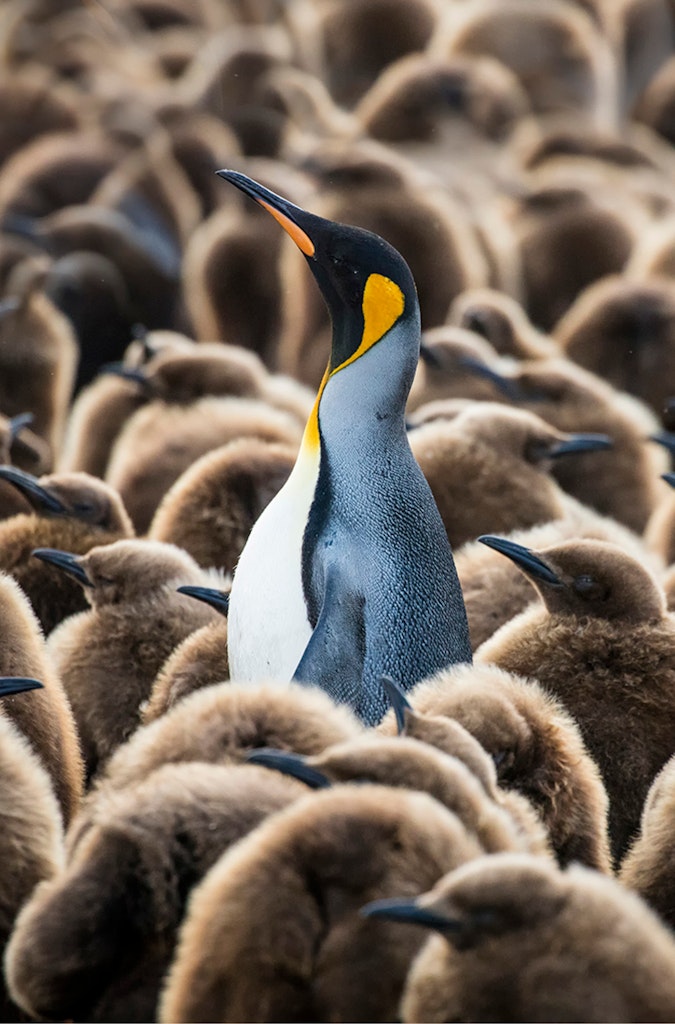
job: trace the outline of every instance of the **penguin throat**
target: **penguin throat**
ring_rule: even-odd
[[[320,445],[319,408],[323,392],[329,379],[359,358],[381,339],[401,317],[405,307],[404,296],[398,285],[390,279],[380,274],[371,274],[365,284],[362,303],[362,326],[360,342],[354,347],[354,315],[352,310],[346,309],[343,314],[334,318],[331,357],[319,387],[316,399],[305,429],[302,445],[302,451],[318,452]]]

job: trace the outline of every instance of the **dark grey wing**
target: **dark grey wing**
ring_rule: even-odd
[[[364,603],[362,596],[356,594],[345,585],[346,581],[338,566],[334,564],[327,569],[326,584],[323,603],[316,625],[294,675],[294,680],[309,685],[316,685],[329,694],[335,702],[347,704],[360,716],[363,702],[362,683],[365,646],[365,634],[363,617]]]

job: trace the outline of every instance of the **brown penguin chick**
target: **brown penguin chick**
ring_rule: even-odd
[[[675,43],[675,13],[669,0],[619,0],[618,3],[606,5],[602,9],[606,24],[605,33],[618,49],[622,66],[622,111],[628,113],[660,68],[672,54]]]
[[[610,802],[609,825],[614,858],[620,859],[637,829],[644,799],[654,776],[674,751],[675,621],[667,614],[664,594],[649,571],[619,547],[598,541],[569,542],[536,552],[500,538],[483,538],[483,542],[509,557],[530,579],[543,600],[502,627],[476,652],[476,663],[491,664],[538,679],[574,716],[589,751],[601,771]],[[631,744],[625,745],[626,720],[631,721]]]
[[[39,472],[46,468],[50,460],[49,448],[45,442],[28,429],[33,420],[33,413],[24,413],[8,418],[0,414],[0,465],[13,465]],[[22,512],[29,512],[31,507],[27,500],[10,484],[0,481],[0,520]]]
[[[592,20],[582,10],[557,0],[541,0],[534,6],[524,0],[510,0],[506,3],[484,0],[466,6],[465,10],[447,18],[446,24],[437,33],[430,51],[451,55],[490,56],[499,61],[515,74],[528,97],[534,112],[538,114],[570,113],[587,117],[593,123],[611,123],[616,105],[617,76],[616,63],[609,44]]]
[[[656,777],[650,788],[642,811],[640,832],[620,866],[619,879],[628,888],[638,893],[672,929],[675,924],[675,874],[673,870],[673,821],[675,813],[675,758],[670,758]]]
[[[0,165],[25,145],[44,135],[78,130],[83,120],[81,105],[82,99],[69,84],[62,82],[57,84],[40,68],[34,65],[22,69],[19,73],[5,74],[0,80],[0,102],[3,112],[3,135],[0,147]]]
[[[670,1021],[675,1011],[675,941],[644,903],[613,880],[575,864],[563,873],[541,858],[506,853],[468,863],[440,881],[430,892],[412,902],[408,897],[383,900],[362,909],[367,919],[421,925],[440,934],[431,937],[411,967],[398,1018],[405,1021],[502,1020]]]
[[[534,325],[543,332],[550,332],[584,289],[606,275],[622,273],[645,226],[644,217],[638,217],[632,205],[621,201],[621,190],[564,181],[532,188],[510,202],[508,220],[516,240],[515,245],[521,265],[523,306]]]
[[[237,343],[259,354],[269,366],[273,364],[279,329],[278,311],[282,301],[281,284],[276,263],[281,244],[278,231],[271,235],[269,224],[258,217],[247,216],[241,209],[226,207],[215,212],[196,229],[186,248],[183,266],[184,292],[197,337],[201,339],[219,338],[228,343]],[[260,273],[261,266],[268,266],[268,273]]]
[[[106,474],[107,481],[119,491],[139,535],[148,530],[162,498],[185,470],[201,456],[239,437],[254,436],[270,441],[298,445],[303,428],[296,418],[263,402],[250,399],[205,397],[185,407],[157,402],[140,409],[128,420],[115,443]]]
[[[45,135],[27,143],[4,163],[0,171],[0,221],[4,221],[4,228],[13,230],[25,226],[20,219],[26,217],[43,217],[73,204],[86,203],[100,180],[121,156],[121,148],[99,135],[86,132],[64,132]]]
[[[675,142],[675,57],[671,57],[658,69],[637,101],[632,112],[632,117],[649,127],[672,144]]]
[[[515,129],[530,111],[529,100],[515,76],[502,64],[489,58],[457,56],[447,57],[421,53],[403,57],[386,68],[358,104],[354,113],[370,136],[388,144],[409,158],[417,161],[448,183],[461,183],[458,173],[466,175],[467,167],[493,181],[497,168],[504,162],[504,152]],[[455,154],[451,168],[447,159],[448,150]]]
[[[564,514],[564,495],[547,471],[553,460],[565,456],[583,457],[581,453],[609,447],[612,443],[605,435],[565,434],[551,427],[532,413],[482,401],[471,405],[450,421],[436,421],[409,431],[409,440],[413,453],[431,488],[452,546],[456,547],[479,536],[482,524],[499,522],[502,533],[559,518]]]
[[[322,753],[308,758],[275,749],[255,751],[248,757],[247,762],[278,770],[284,774],[298,779],[315,790],[337,784],[370,783],[390,787],[426,792],[456,815],[469,833],[475,836],[486,853],[515,850],[531,852],[526,835],[522,834],[506,810],[490,798],[481,783],[459,759],[442,752],[425,742],[406,736],[388,738],[369,735],[330,747]]]
[[[500,364],[496,352],[489,343],[472,331],[460,327],[443,325],[423,332],[421,342],[419,361],[407,405],[407,411],[410,413],[432,402],[455,398],[497,402],[504,393],[500,388],[509,388],[508,378],[499,372]],[[495,378],[480,373],[476,368],[495,368]]]
[[[286,1019],[394,1021],[408,966],[425,937],[411,929],[401,937],[400,930],[367,922],[357,912],[362,903],[398,891],[415,897],[445,872],[479,855],[480,845],[468,834],[457,817],[426,794],[371,785],[336,787],[300,800],[268,821],[221,858],[193,894],[160,1004],[159,1019],[164,1022],[213,1020],[270,1021]]]
[[[561,460],[554,467],[553,474],[564,490],[583,503],[640,533],[644,530],[648,519],[663,493],[663,486],[657,477],[668,469],[668,458],[653,445],[645,445],[645,439],[659,429],[658,420],[644,404],[622,392],[617,392],[595,375],[565,360],[538,360],[523,364],[509,377],[518,388],[518,405],[529,409],[560,430],[605,433],[613,439],[611,450],[585,455],[583,459]]]
[[[181,249],[200,220],[200,205],[187,176],[173,155],[170,138],[162,127],[153,131],[116,164],[100,182],[89,200],[91,205],[117,211],[127,217],[132,225],[142,223],[144,239],[149,249],[157,254],[161,263],[165,258],[168,265],[171,253],[180,259]]]
[[[359,736],[364,729],[346,705],[336,705],[322,690],[293,684],[283,689],[273,684],[263,683],[252,687],[228,682],[206,688],[187,696],[158,719],[143,727],[112,757],[92,794],[93,800],[105,787],[123,788],[144,778],[162,764],[186,761],[201,761],[217,763],[241,763],[252,749],[272,747],[308,755],[318,754],[328,746]]]
[[[26,739],[49,775],[66,826],[77,809],[83,789],[83,765],[74,719],[68,699],[47,650],[39,625],[28,600],[14,579],[0,573],[0,676],[22,676],[40,680],[42,688],[30,693],[20,693],[5,698],[0,704],[0,711]]]
[[[76,578],[85,589],[91,609],[64,620],[50,635],[47,649],[67,692],[79,731],[89,778],[139,724],[139,707],[147,698],[158,671],[175,646],[196,629],[211,621],[217,613],[175,591],[182,584],[205,585],[209,580],[188,554],[171,545],[133,539],[95,547],[82,556],[53,549],[37,549],[37,556]]]
[[[440,8],[431,0],[354,0],[347,5],[331,0],[322,0],[318,4],[296,0],[288,6],[287,23],[300,53],[300,63],[325,81],[334,100],[342,106],[351,107],[362,97],[388,65],[407,54],[425,50],[438,23]]]
[[[232,573],[255,521],[286,481],[293,467],[297,454],[296,446],[275,444],[253,437],[244,437],[204,455],[182,474],[163,498],[151,522],[148,535],[152,539],[173,543],[187,551],[204,569],[213,566]]]
[[[63,828],[59,807],[47,773],[28,743],[3,714],[0,718],[0,778],[2,782],[0,804],[0,848],[4,866],[2,886],[0,890],[0,950],[3,954],[19,911],[29,898],[37,884],[55,876],[63,867]],[[3,980],[0,990],[0,1012],[5,1021],[17,1021],[25,1019],[9,996]]]
[[[672,391],[672,382],[675,376],[675,282],[669,280],[629,281],[619,275],[598,282],[584,291],[555,327],[555,336],[569,358],[604,379],[618,389],[638,396],[659,415]]]
[[[133,220],[133,210],[128,216],[120,210],[91,203],[84,203],[59,209],[39,220],[13,217],[11,229],[27,237],[54,258],[58,259],[75,251],[85,251],[95,253],[108,259],[120,273],[127,291],[131,318],[150,329],[175,328],[180,299],[180,251],[167,229],[166,236],[158,235],[156,223],[145,232]]]
[[[536,601],[536,595],[527,579],[513,563],[478,542],[470,542],[454,554],[467,614],[472,647],[474,651],[503,625]],[[602,516],[568,498],[564,517],[526,530],[513,531],[508,538],[536,550],[569,540],[596,539],[618,544],[632,556],[647,565],[659,576],[663,570],[663,562],[645,546],[641,538],[613,520]]]
[[[437,723],[431,722],[439,738],[435,739],[429,720],[444,718],[457,722],[475,738],[493,759],[500,788],[525,796],[537,812],[547,831],[551,847],[562,866],[576,860],[601,871],[610,871],[610,863],[607,833],[607,798],[598,769],[586,750],[579,730],[560,702],[551,697],[536,682],[478,662],[473,666],[457,666],[419,684],[408,695],[414,718],[422,720],[415,725],[415,735],[428,742],[446,744]],[[388,715],[380,731],[391,734],[394,727],[393,717]],[[515,817],[519,810],[507,802],[506,806]]]
[[[202,397],[211,396],[251,398],[260,396],[263,379],[268,375],[263,365],[255,354],[239,346],[213,342],[205,342],[183,350],[169,348],[160,351],[140,367],[130,367],[124,363],[108,366],[107,370],[135,382],[147,401],[160,401],[170,404],[188,404]]]
[[[133,528],[119,496],[110,486],[96,478],[84,473],[58,473],[38,479],[11,467],[0,466],[0,481],[10,484],[28,501],[29,512],[0,523],[0,568],[14,577],[28,598],[45,634],[49,634],[54,627],[65,618],[88,607],[82,588],[78,583],[32,557],[33,549],[43,547],[58,548],[81,554],[96,546],[133,536]]]
[[[10,275],[5,298],[0,306],[0,405],[5,415],[10,416],[28,411],[33,414],[32,430],[49,445],[52,461],[59,450],[75,377],[78,354],[76,338],[69,322],[41,290],[45,267],[41,259],[21,262]]]
[[[22,912],[13,934],[6,967],[12,994],[31,1017],[100,1021],[154,1021],[162,980],[172,960],[177,934],[191,891],[223,853],[265,819],[303,795],[303,785],[253,766],[220,766],[201,764],[166,765],[123,793],[108,793],[79,816],[68,835],[68,866],[56,878],[38,887]]]
[[[275,157],[278,153],[283,132],[284,118],[280,111],[265,103],[263,83],[268,72],[293,62],[293,45],[282,19],[275,24],[230,26],[201,47],[181,83],[180,94],[188,109],[205,110],[226,123],[232,130],[243,153],[252,156]]]
[[[104,477],[113,445],[123,425],[133,412],[147,402],[137,383],[108,372],[102,374],[80,392],[72,405],[66,427],[62,448],[57,461],[59,471],[83,471],[99,477]],[[167,331],[152,331],[141,341],[132,341],[122,362],[136,368],[157,352],[166,349],[186,349],[193,344],[183,334]]]
[[[457,297],[451,306],[448,322],[484,337],[499,356],[509,356],[519,360],[557,357],[561,353],[554,340],[536,329],[530,321],[521,305],[512,297],[496,290],[484,288],[468,290]]]
[[[179,592],[205,602],[220,613],[220,618],[196,630],[178,645],[161,668],[153,684],[149,699],[141,709],[141,718],[144,725],[160,717],[186,696],[197,690],[229,679],[229,664],[227,648],[227,615],[229,604],[229,592],[212,588],[188,586],[179,587]]]
[[[462,290],[487,284],[489,267],[474,226],[463,205],[434,182],[421,182],[408,173],[402,177],[395,163],[374,161],[366,149],[366,160],[355,159],[363,150],[352,143],[344,143],[335,158],[321,174],[328,177],[323,190],[313,201],[313,209],[324,218],[374,231],[397,248],[409,264],[417,285],[423,330],[443,324],[453,300]],[[280,261],[280,272],[284,299],[277,369],[318,386],[330,343],[330,324],[325,304],[301,263],[305,259],[296,247],[283,240]],[[335,186],[329,180],[336,172],[338,176]],[[363,174],[366,184],[355,188]],[[384,179],[373,171],[388,175]]]
[[[495,761],[476,738],[457,721],[442,714],[424,714],[415,710],[409,702],[405,692],[392,681],[383,679],[383,683],[392,704],[399,736],[409,737],[436,748],[463,764],[478,782],[491,801],[506,812],[517,831],[520,848],[534,854],[551,856],[552,848],[546,828],[540,815],[531,801],[514,789],[505,789],[498,785]],[[384,736],[391,736],[395,733],[392,715],[388,713],[377,728],[377,732]]]

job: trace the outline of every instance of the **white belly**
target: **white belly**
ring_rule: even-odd
[[[270,680],[286,683],[290,681],[312,633],[308,619],[301,578],[302,541],[318,475],[318,464],[298,463],[285,485],[256,522],[238,562],[231,591],[228,616],[228,653],[231,679],[238,682]]]

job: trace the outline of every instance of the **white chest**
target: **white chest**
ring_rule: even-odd
[[[237,682],[274,680],[285,683],[290,681],[312,633],[308,618],[301,577],[302,541],[318,475],[318,459],[298,461],[286,484],[255,523],[235,571],[228,614],[228,650],[231,678]]]

